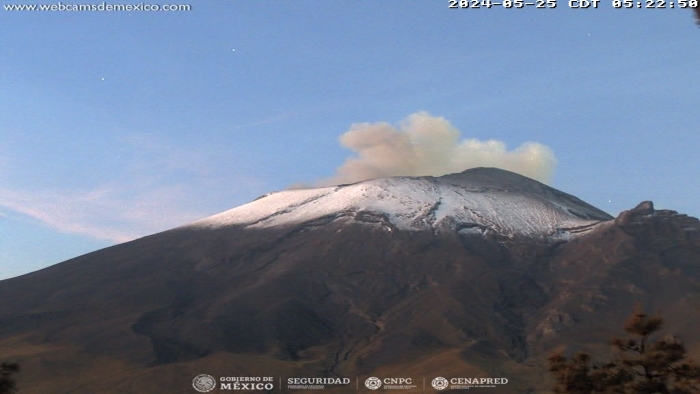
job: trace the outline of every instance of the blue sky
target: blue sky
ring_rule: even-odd
[[[448,9],[448,0],[294,1],[193,0],[187,12],[0,12],[0,279],[27,273],[90,251],[170,228],[237,206],[267,192],[331,177],[352,153],[339,143],[339,137],[359,122],[386,122],[397,126],[411,115],[422,111],[448,121],[466,139],[499,140],[512,150],[529,141],[548,146],[558,161],[551,185],[614,214],[651,199],[657,206],[699,216],[700,124],[699,97],[700,33],[688,9],[613,9],[608,1],[596,9],[571,9],[560,0],[556,9]],[[3,4],[31,4],[27,1],[3,0]]]

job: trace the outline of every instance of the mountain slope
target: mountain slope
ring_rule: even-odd
[[[637,301],[662,312],[671,329],[700,351],[693,334],[700,329],[700,227],[699,220],[642,204],[615,219],[571,196],[518,175],[494,169],[479,169],[437,178],[393,178],[325,189],[280,192],[196,223],[91,253],[28,275],[0,282],[0,357],[19,361],[24,367],[19,381],[23,393],[192,393],[192,378],[201,373],[225,376],[323,377],[474,376],[507,377],[510,383],[498,392],[538,392],[548,387],[542,363],[547,352],[563,346],[573,350],[580,346],[606,352],[599,344],[616,332]],[[354,386],[330,392],[357,392]]]

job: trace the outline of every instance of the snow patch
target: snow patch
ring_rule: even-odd
[[[375,179],[354,184],[314,189],[290,190],[268,194],[247,204],[191,224],[196,227],[213,228],[228,226],[239,226],[253,228],[264,228],[299,224],[324,217],[353,217],[360,213],[373,213],[386,217],[395,228],[403,230],[422,230],[434,228],[446,221],[452,226],[462,226],[461,232],[483,232],[484,227],[506,236],[521,235],[566,240],[572,236],[571,232],[563,230],[573,228],[586,229],[603,220],[609,220],[608,215],[574,197],[527,178],[500,170],[492,169],[492,177],[485,177],[483,171],[470,178],[470,171],[437,178],[431,177],[402,177]]]

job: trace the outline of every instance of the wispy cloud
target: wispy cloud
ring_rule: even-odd
[[[5,208],[34,218],[59,231],[82,234],[95,238],[109,240],[115,242],[124,242],[154,232],[197,219],[200,215],[194,212],[181,211],[173,207],[173,203],[183,196],[166,189],[154,190],[145,192],[98,188],[91,190],[76,191],[66,190],[49,190],[38,192],[0,190],[0,204]]]
[[[0,183],[0,207],[31,217],[58,231],[81,234],[94,238],[118,242],[122,242],[191,222],[213,213],[207,204],[217,199],[211,195],[222,195],[229,199],[234,197],[241,190],[230,190],[233,184],[244,190],[261,187],[255,180],[229,172],[223,180],[221,172],[216,172],[210,158],[211,152],[198,151],[192,147],[183,148],[147,135],[130,134],[121,136],[117,139],[123,150],[130,152],[123,159],[120,170],[111,178],[87,183],[81,188],[45,188],[40,185],[34,186],[31,190],[12,187],[5,182]]]

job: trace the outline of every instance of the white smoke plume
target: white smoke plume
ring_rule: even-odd
[[[347,159],[337,170],[333,177],[319,182],[319,186],[323,186],[352,183],[374,178],[394,176],[437,176],[458,172],[477,167],[494,167],[518,173],[547,184],[552,180],[557,160],[552,150],[546,146],[535,142],[528,142],[513,150],[508,150],[504,142],[495,140],[481,141],[477,139],[461,139],[460,132],[444,118],[432,116],[426,112],[419,112],[409,116],[396,127],[386,122],[353,124],[350,129],[340,137],[340,143],[345,147],[355,152],[355,156]]]

